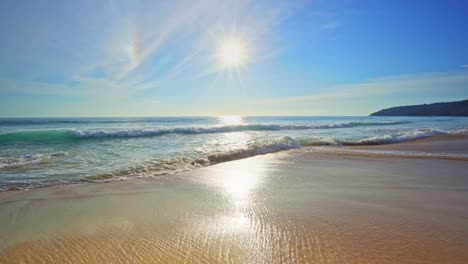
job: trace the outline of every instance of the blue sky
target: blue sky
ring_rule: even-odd
[[[365,115],[382,108],[397,105],[468,99],[468,2],[464,1],[276,1],[214,1],[112,1],[41,1],[5,0],[0,3],[0,117],[62,116],[158,116],[181,115]],[[244,46],[246,58],[239,67],[221,67],[217,53],[226,39],[236,39]]]

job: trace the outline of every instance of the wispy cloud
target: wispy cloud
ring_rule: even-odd
[[[327,18],[334,17],[338,16],[338,13],[333,11],[321,10],[312,10],[309,14],[312,16],[323,17]]]
[[[58,96],[81,97],[93,98],[109,100],[122,99],[132,95],[135,91],[147,89],[151,85],[155,86],[155,83],[148,82],[141,84],[132,85],[128,83],[124,83],[104,78],[96,78],[79,77],[71,79],[69,84],[62,84],[34,81],[21,81],[4,78],[0,78],[0,93],[6,94],[29,95],[51,95]]]
[[[464,92],[464,96],[468,96],[468,92],[465,87],[468,87],[468,73],[462,72],[457,73],[431,73],[393,76],[369,80],[364,82],[337,86],[329,87],[330,92],[321,93],[301,96],[288,97],[264,99],[257,100],[252,103],[261,105],[280,104],[288,104],[302,102],[310,103],[327,101],[351,100],[363,98],[370,100],[374,97],[378,96],[395,95],[413,95],[416,93],[422,94],[443,91],[445,95],[450,95],[454,93],[459,94]]]
[[[330,30],[328,31],[334,30],[341,26],[341,25],[342,24],[337,21],[330,21],[326,23],[321,26],[321,30]]]
[[[17,76],[10,76],[2,72],[0,66],[0,91],[6,91],[27,94],[48,94],[78,96],[110,96],[125,97],[141,91],[167,85],[176,78],[194,79],[202,73],[209,72],[216,66],[212,56],[220,39],[230,34],[239,34],[254,43],[252,55],[262,58],[272,54],[269,44],[273,42],[267,35],[274,27],[293,14],[306,1],[257,1],[249,0],[227,1],[208,0],[194,1],[187,0],[163,1],[158,2],[150,1],[131,2],[111,0],[104,3],[80,2],[72,10],[65,5],[57,5],[58,10],[69,18],[68,28],[55,25],[46,18],[51,24],[46,24],[41,28],[30,27],[44,35],[43,39],[35,40],[38,48],[60,50],[61,58],[49,57],[39,53],[26,60],[27,65],[18,65],[18,71],[24,73]],[[56,79],[59,74],[64,82],[42,80],[37,82],[37,76],[51,76],[50,79]],[[28,31],[27,37],[36,35]],[[25,46],[24,51],[34,50]]]
[[[262,42],[258,39],[263,38],[275,25],[294,12],[299,4],[283,0],[274,2],[266,1],[238,0],[234,2],[209,0],[199,1],[177,0],[168,5],[161,3],[146,3],[147,7],[137,5],[132,7],[133,11],[122,13],[118,12],[117,17],[111,21],[122,21],[113,26],[118,33],[112,34],[116,38],[110,38],[107,42],[111,56],[107,57],[103,63],[105,67],[112,69],[114,79],[125,80],[137,78],[155,81],[168,80],[188,71],[192,73],[187,76],[194,76],[215,66],[212,58],[218,41],[230,34],[239,35],[256,44],[255,54],[260,56],[269,50],[262,50]],[[167,61],[165,67],[156,73],[151,69],[161,61]],[[142,8],[146,8],[143,16],[134,15],[140,13]],[[269,43],[266,39],[264,43]]]
[[[0,77],[0,92],[4,93],[27,94],[38,95],[63,94],[68,93],[69,89],[68,89],[67,85],[61,84],[52,84],[44,82],[24,81],[23,82],[5,78]]]

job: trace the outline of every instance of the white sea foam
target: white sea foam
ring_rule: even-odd
[[[344,145],[348,146],[361,145],[376,145],[397,143],[401,142],[414,140],[426,138],[439,135],[461,135],[468,134],[468,130],[463,129],[461,130],[455,130],[447,131],[432,129],[417,129],[408,131],[400,132],[396,132],[392,134],[388,134],[378,135],[370,137],[359,139],[351,140],[341,139],[330,137],[307,138],[298,140],[299,144],[302,146],[339,146]]]
[[[362,139],[354,141],[343,141],[342,143],[345,145],[374,145],[396,143],[425,138],[434,136],[439,135],[445,135],[451,133],[449,132],[440,130],[430,129],[414,129],[416,130],[407,131],[399,133],[379,136],[375,136]]]
[[[307,150],[310,152],[326,153],[346,155],[361,155],[377,157],[393,157],[400,158],[398,157],[411,158],[424,158],[445,159],[449,159],[468,160],[468,154],[464,153],[457,153],[435,152],[411,151],[389,150],[383,150],[361,149],[354,149],[339,147],[315,147]]]
[[[195,134],[218,133],[252,131],[269,131],[292,130],[326,129],[343,128],[349,128],[361,126],[380,126],[404,124],[409,122],[397,121],[381,121],[379,122],[344,122],[321,124],[299,125],[264,124],[233,125],[221,126],[199,127],[185,127],[169,128],[147,129],[110,130],[68,130],[67,134],[73,137],[80,138],[92,138],[115,137],[145,137],[169,134]]]
[[[220,163],[250,157],[292,149],[299,148],[300,146],[298,142],[290,137],[285,137],[282,139],[271,142],[256,143],[246,148],[238,149],[230,151],[213,153],[193,158],[183,157],[179,157],[151,162],[147,162],[146,164],[142,164],[123,170],[117,171],[107,174],[86,177],[86,181],[106,181],[120,179],[125,179],[137,177],[149,177],[185,171]]]
[[[457,130],[452,130],[448,132],[449,134],[462,135],[468,135],[468,129],[459,129]]]
[[[236,119],[239,123],[230,123],[222,118],[203,117],[187,118],[173,118],[157,117],[155,118],[114,118],[38,119],[22,119],[0,120],[0,172],[1,176],[0,190],[20,189],[80,182],[87,176],[89,181],[124,179],[131,179],[137,177],[150,177],[190,170],[223,162],[291,149],[296,149],[307,146],[337,148],[348,145],[388,144],[445,134],[468,134],[468,118],[384,117],[244,117]],[[414,157],[424,156],[424,153],[412,153]],[[377,155],[400,155],[378,153]],[[67,156],[63,151],[73,154]]]
[[[460,131],[445,131],[430,129],[417,129],[413,130],[389,135],[376,136],[357,140],[340,140],[333,138],[322,138],[294,139],[288,136],[278,140],[266,141],[258,143],[252,144],[246,148],[237,149],[225,152],[208,153],[197,157],[179,157],[151,162],[106,174],[87,177],[86,181],[102,181],[127,179],[137,177],[149,177],[185,171],[216,164],[229,161],[250,157],[308,146],[318,146],[320,147],[314,149],[325,152],[348,151],[345,153],[360,152],[360,150],[350,150],[338,147],[340,146],[359,145],[370,145],[387,144],[419,139],[433,136],[460,133]],[[466,154],[407,152],[375,152],[369,151],[368,154],[381,154],[399,156],[429,157],[440,158],[468,158]],[[324,148],[320,146],[333,146]]]
[[[27,165],[36,164],[47,161],[48,160],[60,157],[66,156],[68,154],[65,152],[57,152],[59,153],[41,154],[25,154],[14,156],[0,156],[0,169],[8,169],[27,166]]]

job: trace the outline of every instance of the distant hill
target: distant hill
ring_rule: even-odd
[[[427,104],[418,105],[402,106],[394,107],[381,110],[377,112],[371,114],[370,116],[468,116],[468,98],[467,100],[452,102],[447,102]]]

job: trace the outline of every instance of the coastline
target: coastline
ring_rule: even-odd
[[[370,146],[403,142],[440,135],[466,135],[466,126],[460,126],[465,120],[441,119],[434,120],[404,119],[385,119],[358,117],[349,118],[341,117],[331,118],[295,117],[275,118],[277,123],[273,124],[265,117],[238,118],[239,123],[227,123],[223,118],[187,119],[172,119],[88,120],[33,120],[7,123],[0,137],[0,173],[2,177],[0,184],[0,192],[77,184],[127,180],[157,177],[166,174],[179,173],[234,160],[294,149],[311,149],[317,152],[347,152],[346,155],[360,155],[364,152],[373,157],[383,157],[420,158],[468,160],[468,155],[462,150],[457,153],[411,153],[371,153],[377,150],[362,151],[346,147],[359,146]],[[145,128],[145,123],[156,124],[154,128]],[[443,149],[448,149],[444,142]]]
[[[430,137],[418,139],[417,140],[405,141],[394,144],[369,145],[363,146],[352,146],[348,148],[355,149],[364,149],[387,150],[401,150],[435,152],[465,153],[468,153],[466,146],[466,142],[468,141],[468,135],[438,135]]]
[[[366,145],[325,148],[309,148],[310,152],[325,153],[344,156],[359,156],[373,158],[389,158],[412,159],[424,159],[449,160],[468,161],[468,136],[464,135],[441,135],[431,137],[391,144],[371,145]]]
[[[465,175],[468,170],[468,163],[464,160],[453,160],[435,155],[431,158],[398,156],[373,155],[324,153],[305,148],[292,150],[221,163],[191,171],[154,178],[96,184],[86,184],[0,193],[0,262],[15,263],[22,261],[26,263],[70,261],[74,263],[199,262],[249,262],[386,263],[462,263],[468,261],[468,225],[465,221],[468,217],[468,180]],[[430,138],[389,145],[342,147],[351,150],[398,151],[467,154],[468,136],[438,136]]]

